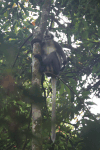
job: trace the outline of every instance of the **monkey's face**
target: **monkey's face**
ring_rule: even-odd
[[[44,41],[52,40],[54,36],[50,33],[47,31],[45,32],[43,37]]]
[[[51,34],[47,35],[45,35],[44,38],[45,41],[52,40],[53,39],[53,35]]]

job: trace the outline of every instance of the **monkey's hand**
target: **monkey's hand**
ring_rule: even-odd
[[[34,57],[38,59],[40,63],[42,63],[42,59],[41,55],[37,54],[35,54]]]

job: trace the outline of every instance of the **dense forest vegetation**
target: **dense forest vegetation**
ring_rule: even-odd
[[[67,64],[63,72],[60,73],[57,79],[56,118],[56,140],[53,144],[50,138],[51,126],[51,95],[52,95],[50,79],[45,76],[44,86],[46,93],[46,100],[43,95],[41,99],[37,98],[39,103],[36,104],[41,108],[42,116],[42,138],[36,137],[36,135],[32,134],[32,126],[31,105],[34,99],[33,91],[32,86],[32,65],[31,67],[32,59],[32,49],[31,44],[32,36],[26,43],[25,40],[39,25],[43,11],[42,9],[47,0],[1,0],[0,3],[0,150],[31,150],[32,137],[36,143],[41,144],[41,150],[100,150],[100,123],[99,119],[100,115],[95,115],[90,112],[90,107],[94,104],[91,100],[90,96],[93,94],[100,99],[100,87],[99,83],[100,73],[100,38],[99,40],[100,32],[100,4],[99,0],[51,0],[50,12],[47,23],[47,27],[51,27],[51,31],[54,35],[54,39],[61,45],[67,58]],[[72,124],[72,120],[74,120],[75,124]],[[82,119],[78,119],[80,115]]]

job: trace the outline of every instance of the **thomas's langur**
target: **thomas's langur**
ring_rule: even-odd
[[[40,63],[40,67],[39,69],[42,74],[46,72],[50,72],[45,74],[48,76],[51,76],[52,78],[52,93],[53,91],[52,96],[52,117],[51,122],[52,120],[51,135],[51,139],[54,143],[56,137],[56,133],[55,132],[56,128],[55,128],[56,112],[56,76],[53,75],[58,75],[60,71],[62,71],[64,69],[66,62],[67,62],[66,57],[61,47],[58,43],[53,40],[53,35],[47,30],[44,35],[42,41],[39,39],[33,39],[31,43],[33,48],[33,44],[37,42],[39,42],[41,45],[41,55],[37,54],[33,56],[38,59]],[[64,65],[64,66],[62,69],[62,65]]]

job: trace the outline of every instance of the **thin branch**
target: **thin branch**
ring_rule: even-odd
[[[51,74],[59,79],[72,91],[77,97],[80,101],[81,101],[85,100],[81,98],[71,89],[71,87],[64,82],[59,76],[54,74],[50,72],[45,72],[45,75],[47,73],[51,73]],[[93,115],[85,104],[84,105],[85,107],[94,120],[98,123],[100,123],[98,121]]]
[[[28,37],[23,43],[20,47],[18,53],[12,66],[12,69],[14,67],[19,55],[21,49],[27,41],[31,38],[33,34],[31,33]]]

